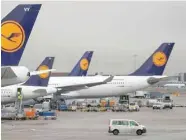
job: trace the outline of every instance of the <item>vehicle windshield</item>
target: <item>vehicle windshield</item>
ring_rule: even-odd
[[[135,103],[130,103],[130,105],[135,105]]]
[[[167,102],[167,103],[172,101],[170,100],[163,100],[163,102]]]
[[[138,126],[140,124],[136,124],[138,123],[134,121],[130,121],[130,126]]]
[[[33,106],[35,107],[33,108],[41,109],[42,107],[42,105],[41,104],[37,104]]]

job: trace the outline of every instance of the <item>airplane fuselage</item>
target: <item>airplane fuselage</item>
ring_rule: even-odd
[[[112,81],[107,83],[108,84],[99,85],[92,87],[86,88],[88,89],[83,89],[71,92],[63,93],[61,94],[61,98],[67,99],[86,98],[99,98],[106,97],[119,96],[132,92],[146,88],[152,85],[147,82],[150,77],[158,78],[162,77],[166,77],[164,76],[114,76],[113,80]],[[84,77],[60,77],[60,80],[56,77],[52,77],[50,80],[49,85],[52,86],[57,80],[58,79],[59,81],[57,82],[65,83],[65,82],[67,83],[71,81],[72,79],[78,83],[79,82],[83,82],[82,78],[86,78]],[[93,76],[94,79],[94,77],[98,77],[102,78],[106,76]],[[107,75],[106,77],[108,77]]]
[[[5,104],[14,103],[17,99],[16,94],[17,96],[17,88],[22,88],[22,92],[20,93],[22,93],[23,101],[26,100],[35,98],[44,96],[52,94],[57,92],[57,89],[56,88],[48,87],[43,87],[27,86],[18,86],[14,85],[12,86],[2,87],[1,90],[1,104]]]

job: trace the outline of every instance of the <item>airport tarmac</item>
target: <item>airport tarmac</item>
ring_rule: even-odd
[[[141,108],[140,112],[59,112],[57,120],[37,120],[33,121],[29,120],[25,121],[6,121],[2,122],[2,140],[31,140],[35,139],[44,140],[59,140],[63,139],[68,140],[93,140],[97,139],[106,140],[140,140],[160,140],[161,137],[164,140],[186,140],[186,107],[182,108],[173,108],[172,110],[168,109],[164,110],[152,110],[152,108]],[[133,119],[138,121],[143,124],[147,127],[147,133],[141,136],[133,135],[121,135],[115,136],[108,133],[108,126],[110,118],[124,118]]]

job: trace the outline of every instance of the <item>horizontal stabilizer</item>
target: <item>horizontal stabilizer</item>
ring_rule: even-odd
[[[43,70],[30,72],[30,76],[33,75],[37,75],[46,73],[56,71],[56,69],[50,69],[48,70]]]
[[[7,79],[16,78],[17,77],[13,70],[12,70],[10,66],[4,66],[6,67],[1,67],[1,79]]]

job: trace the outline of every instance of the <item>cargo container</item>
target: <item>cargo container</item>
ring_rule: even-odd
[[[35,119],[37,117],[36,114],[36,109],[34,108],[26,108],[28,109],[24,109],[24,113],[26,118],[29,119]]]
[[[60,105],[58,110],[61,111],[68,111],[68,108],[66,104],[62,104]]]

